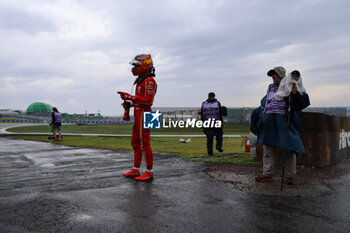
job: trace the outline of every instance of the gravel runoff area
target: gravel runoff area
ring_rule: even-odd
[[[255,181],[255,177],[262,173],[262,165],[250,164],[239,164],[217,163],[207,163],[206,166],[208,175],[216,180],[233,184],[235,187],[244,192],[256,193],[270,195],[295,196],[309,196],[326,194],[333,191],[335,186],[340,185],[346,182],[349,182],[350,174],[350,160],[348,159],[334,166],[322,168],[309,167],[301,165],[297,166],[296,185],[283,185],[283,191],[280,190],[281,184],[281,178],[282,170],[280,164],[276,165],[275,174],[273,178],[273,182],[267,182],[263,183]]]

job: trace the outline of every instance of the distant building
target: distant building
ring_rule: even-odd
[[[11,114],[15,112],[11,109],[0,109],[0,114]]]
[[[35,102],[28,106],[27,110],[26,111],[27,114],[38,113],[43,113],[52,112],[52,106],[48,104],[41,102]]]
[[[16,117],[20,115],[20,111],[19,113],[18,110],[6,109],[0,109],[0,117],[12,117],[16,116]]]
[[[192,107],[153,107],[153,111],[159,110],[162,114],[162,116],[165,121],[172,120],[185,120],[189,118],[192,119],[200,119],[199,111],[200,113],[200,108]],[[238,123],[250,123],[250,119],[251,115],[255,108],[249,107],[237,107],[235,108],[227,108],[227,117],[223,117],[225,122]],[[306,112],[317,112],[329,115],[340,116],[346,116],[350,117],[350,107],[309,107],[304,110]]]
[[[155,111],[159,108],[159,110],[162,114],[163,119],[167,122],[169,119],[174,120],[198,119],[200,119],[200,108],[190,107],[156,107],[152,109]],[[227,117],[224,117],[224,121],[226,122],[241,123],[246,123],[250,122],[250,116],[252,112],[255,108],[245,108],[241,107],[243,108],[227,108]]]
[[[310,107],[303,110],[306,112],[315,112],[322,113],[328,115],[339,116],[341,117],[348,116],[349,112],[349,110],[348,112],[349,107]]]
[[[170,118],[173,121],[181,120],[194,119],[200,119],[200,114],[199,116],[200,108],[190,107],[155,107],[154,106],[153,111],[160,110],[158,111],[162,113],[163,121],[164,119],[167,123],[168,122]]]
[[[28,115],[32,115],[46,117],[50,117],[52,112],[52,106],[49,104],[41,102],[35,102],[28,106],[28,107],[26,111],[27,116]]]

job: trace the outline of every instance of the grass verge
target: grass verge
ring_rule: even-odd
[[[195,161],[216,162],[245,163],[243,164],[254,163],[260,163],[250,159],[250,155],[247,153],[243,153],[245,148],[241,146],[242,142],[242,139],[232,138],[225,138],[223,142],[223,147],[224,153],[220,153],[214,150],[214,156],[208,156],[206,150],[206,138],[191,138],[191,143],[179,143],[179,138],[151,138],[151,144],[153,152],[164,152],[172,154],[178,157]],[[47,142],[69,146],[78,147],[84,147],[102,149],[106,149],[130,151],[132,150],[130,143],[131,137],[81,137],[65,136],[62,142],[55,142],[47,138],[47,136],[12,136],[12,138],[18,138],[28,140]]]
[[[64,124],[61,129],[63,133],[92,134],[131,134],[132,130],[132,124],[114,125],[84,125],[68,124]],[[204,131],[200,128],[163,128],[151,130],[151,134],[156,135],[202,135]],[[249,124],[241,124],[225,123],[224,128],[224,134],[229,135],[248,135],[249,131]],[[50,125],[34,125],[32,126],[24,126],[12,128],[7,130],[8,132],[23,133],[29,132],[31,133],[35,132],[42,133],[47,133],[51,131]]]

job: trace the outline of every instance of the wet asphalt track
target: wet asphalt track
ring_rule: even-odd
[[[0,137],[0,232],[168,232],[350,232],[350,185],[349,177],[345,177],[339,184],[326,194],[304,197],[293,197],[247,193],[239,191],[231,184],[213,180],[206,173],[205,164],[184,161],[164,154],[155,154],[155,179],[151,182],[140,182],[122,177],[122,173],[128,170],[132,163],[132,153],[121,153],[116,151],[74,148],[46,143],[9,139]]]

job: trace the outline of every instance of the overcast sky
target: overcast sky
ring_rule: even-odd
[[[200,106],[202,101],[207,97],[208,92],[213,91],[222,104],[228,107],[257,106],[264,95],[271,78],[266,75],[267,71],[275,66],[284,66],[288,73],[295,69],[301,70],[304,85],[310,97],[312,106],[349,106],[350,95],[350,0],[307,0],[303,1],[259,0],[161,0],[157,1],[103,0],[58,1],[54,0],[0,0],[0,108],[25,109],[32,103],[41,101],[57,107],[60,111],[69,113],[100,112],[104,115],[122,114],[121,101],[116,93],[118,90],[130,92],[134,78],[130,72],[131,66],[127,63],[136,55],[142,53],[150,53],[154,61],[158,91],[154,103],[155,107],[185,107]]]

